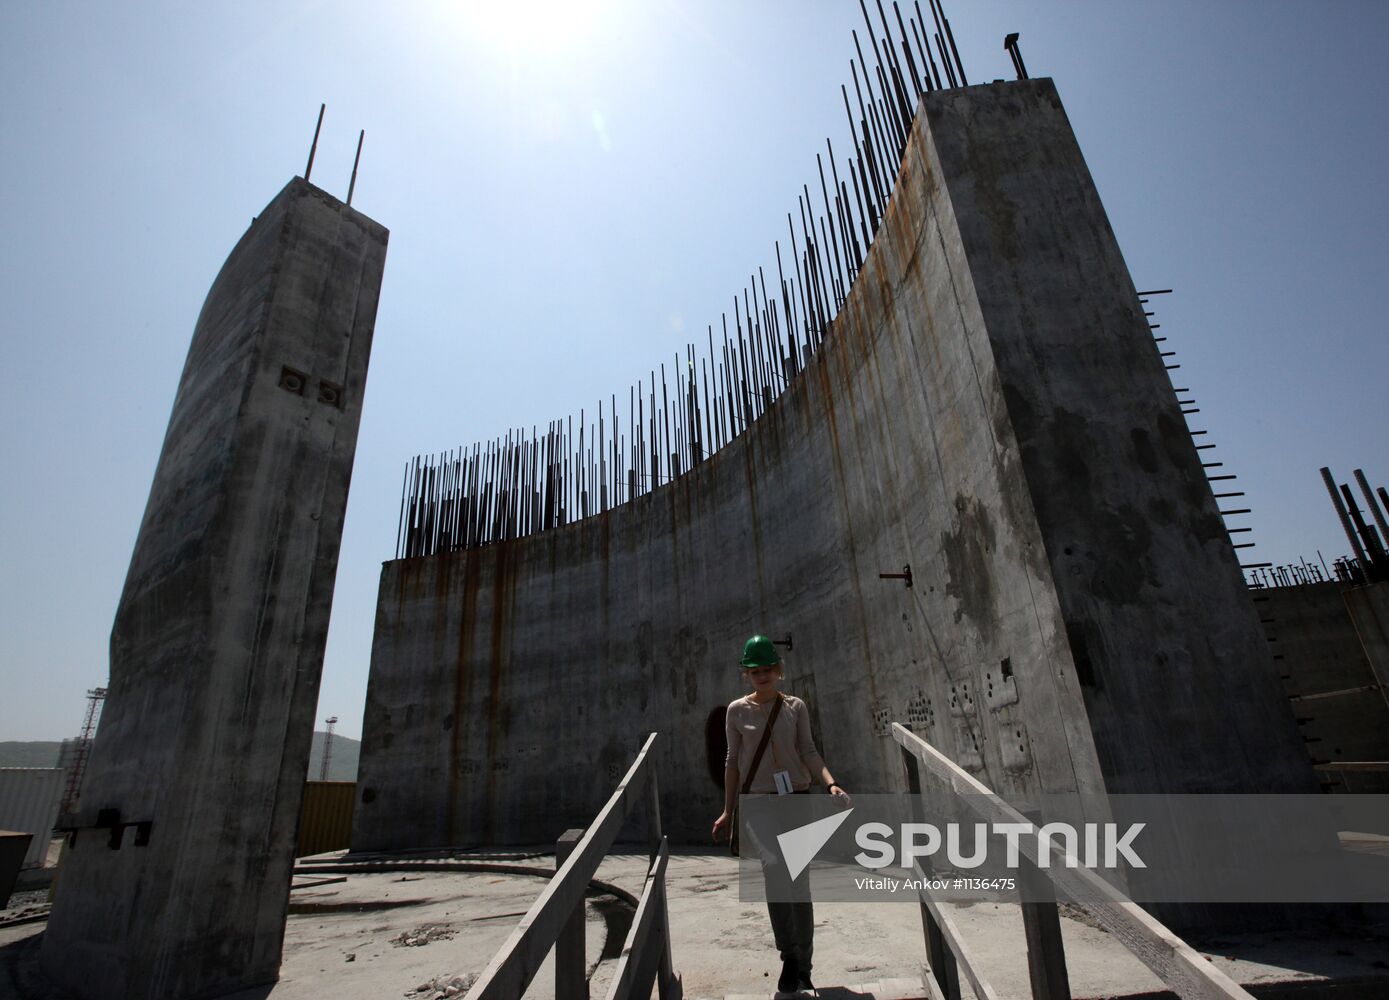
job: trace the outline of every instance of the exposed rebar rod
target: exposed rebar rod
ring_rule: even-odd
[[[1385,512],[1381,507],[1372,490],[1362,469],[1354,469],[1353,477],[1360,488],[1366,500],[1366,504],[1372,518],[1377,526],[1382,539],[1389,544],[1389,527],[1386,523]]]
[[[1344,531],[1357,558],[1363,566],[1367,561],[1365,553],[1354,530],[1349,517],[1331,473],[1328,467],[1322,467],[1320,471],[1326,488],[1336,510]]]

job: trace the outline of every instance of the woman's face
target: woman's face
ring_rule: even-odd
[[[755,692],[764,693],[774,692],[782,676],[782,669],[780,665],[747,668],[743,671]]]

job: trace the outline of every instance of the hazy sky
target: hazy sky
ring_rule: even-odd
[[[52,1],[0,4],[0,211],[0,469],[0,739],[58,739],[78,729],[85,689],[106,681],[109,632],[194,322],[212,279],[246,225],[304,163],[320,100],[329,105],[312,180],[344,198],[359,127],[368,132],[354,205],[392,230],[340,563],[318,718],[338,714],[342,734],[359,736],[380,563],[393,556],[401,471],[412,454],[448,449],[593,407],[701,335],[771,251],[827,137],[849,150],[841,93],[861,16],[856,2],[594,0],[489,6],[461,0],[383,3],[96,4]],[[1389,284],[1385,43],[1389,2],[948,1],[947,9],[972,82],[1014,76],[1001,38],[1017,30],[1030,74],[1054,77],[1138,287],[1173,287],[1158,313],[1216,452],[1248,495],[1256,558],[1279,562],[1347,551],[1317,472],[1328,464],[1343,482],[1356,466],[1386,484],[1384,291]]]

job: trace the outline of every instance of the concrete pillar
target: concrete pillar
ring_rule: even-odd
[[[207,997],[275,980],[278,974],[298,813],[306,774],[335,574],[388,235],[386,229],[297,177],[256,218],[220,270],[198,318],[112,633],[110,687],[85,779],[82,812],[63,821],[75,829],[43,945],[42,966],[53,981],[80,997],[148,999]]]

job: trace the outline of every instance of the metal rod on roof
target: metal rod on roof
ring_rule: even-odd
[[[779,241],[775,241],[775,252],[784,311],[786,316],[787,332],[791,355],[798,359],[799,353],[790,294],[785,276],[780,252]]]
[[[934,78],[934,89],[945,89],[939,69],[936,65],[930,44],[930,36],[922,13],[920,9],[918,0],[914,0],[914,4],[917,14],[917,18],[913,25],[915,30],[917,21],[920,25],[920,31],[918,39],[918,46],[924,49],[924,57],[928,63],[930,71]]]
[[[1367,562],[1364,550],[1351,524],[1349,516],[1328,467],[1322,467],[1320,471],[1326,488],[1339,517],[1340,521],[1355,554],[1363,565]]]
[[[876,69],[880,83],[884,89],[884,97],[888,97],[886,87],[884,70],[885,60],[880,49],[879,42],[869,16],[864,0],[859,0],[861,10],[875,56]],[[865,74],[867,80],[868,68],[866,62],[864,62]],[[857,45],[857,39],[855,34],[855,40]]]
[[[873,193],[868,184],[868,176],[863,163],[863,148],[848,105],[846,88],[840,87],[844,97],[846,114],[849,120],[854,149],[854,158],[848,162],[856,193],[861,200],[861,216],[864,223],[864,233],[865,249],[871,241],[870,231],[876,228],[876,211],[873,204]],[[866,120],[860,119],[865,139],[867,135]],[[861,193],[859,179],[860,175],[863,179]]]
[[[941,57],[941,65],[945,72],[948,85],[953,88],[957,85],[949,57],[943,44],[944,30],[941,21],[941,14],[938,10],[935,0],[928,0],[928,5],[931,10],[936,30],[935,35],[938,51]]]
[[[889,152],[893,154],[888,161],[888,166],[895,162],[900,162],[902,147],[905,141],[905,132],[902,120],[902,113],[895,95],[895,87],[890,81],[891,66],[885,68],[881,66],[876,68],[881,96],[877,103],[881,110],[881,116],[888,145]],[[895,170],[889,170],[887,174],[889,187],[895,183]]]
[[[752,318],[748,316],[748,335],[745,340],[743,324],[743,315],[746,311],[745,306],[741,308],[738,297],[735,293],[733,300],[735,311],[735,324],[741,349],[745,351],[745,370],[748,374],[751,391],[749,399],[751,412],[754,419],[761,414],[756,403],[760,402],[761,392],[761,365],[755,340],[752,335]]]
[[[883,160],[878,167],[884,178],[882,189],[883,194],[882,207],[879,214],[880,219],[885,216],[890,198],[894,185],[894,178],[889,168],[891,163],[892,141],[887,132],[887,128],[884,120],[885,115],[879,115],[879,109],[882,105],[880,100],[876,100],[869,106],[869,113],[875,132],[880,135],[880,140],[885,150]]]
[[[863,243],[860,259],[860,269],[866,260],[877,224],[877,216],[873,206],[872,195],[868,188],[868,177],[863,168],[862,158],[856,143],[856,159],[849,162],[849,169],[856,197],[860,206],[860,223],[862,231]]]
[[[398,521],[397,541],[395,551],[397,560],[402,557],[402,539],[404,534],[406,503],[408,494],[410,465],[407,461],[403,478],[401,500]]]
[[[870,113],[876,99],[867,65],[857,38],[856,32],[851,32],[854,36],[855,45],[859,55],[859,62],[850,61],[852,78],[863,118],[872,126],[872,159],[875,164],[886,163],[886,145],[876,126],[874,116]],[[857,68],[860,64],[864,69],[862,86],[868,91],[866,103],[859,84]],[[890,188],[890,180],[884,176],[879,178],[882,187]],[[880,174],[882,168],[877,168]]]
[[[754,411],[752,403],[752,369],[749,359],[748,350],[737,315],[737,297],[734,295],[736,340],[735,360],[739,377],[738,386],[744,419],[743,424],[744,429],[754,421],[757,415]]]
[[[351,206],[353,194],[357,177],[364,136],[364,129],[359,132],[359,140],[357,146],[346,203],[347,206]]]
[[[826,211],[826,215],[833,219],[835,215],[828,197],[827,187],[821,158],[817,152],[816,158],[818,171],[822,189],[822,195]],[[829,232],[836,271],[842,275],[846,275],[841,260],[838,237],[832,225]]]
[[[1019,33],[1013,32],[1005,36],[1004,47],[1011,57],[1018,79],[1023,80],[1029,78],[1018,45]]]
[[[1379,529],[1380,535],[1385,541],[1389,543],[1389,527],[1386,523],[1385,513],[1376,499],[1372,490],[1362,469],[1354,469],[1353,477],[1360,488],[1367,502],[1367,508]]]
[[[832,323],[835,315],[840,311],[843,294],[843,283],[840,275],[828,252],[822,250],[825,265],[829,271],[830,303],[834,308],[827,313],[827,323]],[[820,241],[817,245],[823,248],[828,246],[833,234],[827,227],[825,218],[822,214],[818,219],[820,230]]]
[[[941,58],[941,64],[945,69],[948,86],[953,89],[959,86],[941,33],[937,32],[934,37],[937,51]]]
[[[1386,565],[1387,556],[1385,550],[1375,527],[1366,523],[1348,484],[1342,484],[1340,488],[1344,497],[1351,519],[1363,541],[1364,547],[1369,557],[1367,571],[1370,566],[1377,570],[1382,567],[1389,569]]]
[[[847,199],[847,191],[843,186],[837,173],[837,168],[830,140],[827,136],[827,152],[831,165],[831,179],[836,190],[836,203],[839,221],[841,238],[844,242],[844,258],[850,272],[850,285],[855,278],[861,263],[857,257],[853,235],[852,216],[852,208]]]
[[[969,86],[959,53],[953,35],[949,20],[945,15],[943,4],[943,0],[935,0],[940,9],[946,36],[949,41],[950,48],[955,60],[961,86]]]
[[[316,125],[305,171],[305,178],[306,182],[310,180],[310,177],[325,111],[326,107],[326,103],[321,103]]]
[[[854,210],[855,203],[850,198],[847,185],[842,181],[837,181],[840,190],[839,199],[842,203],[847,225],[846,242],[851,251],[854,267],[851,279],[850,288],[863,268],[863,252],[858,236],[858,231],[855,227]]]
[[[908,97],[904,80],[905,75],[897,54],[890,26],[884,11],[882,0],[875,0],[885,34],[884,49],[888,56],[887,67],[891,72],[894,84],[895,103],[897,104],[903,133],[903,144],[910,129],[910,122],[913,116],[913,107]]]
[[[894,14],[901,32],[903,51],[907,64],[916,98],[918,103],[923,94],[923,90],[918,69],[910,47],[911,37],[903,20],[897,0],[893,0]]]

